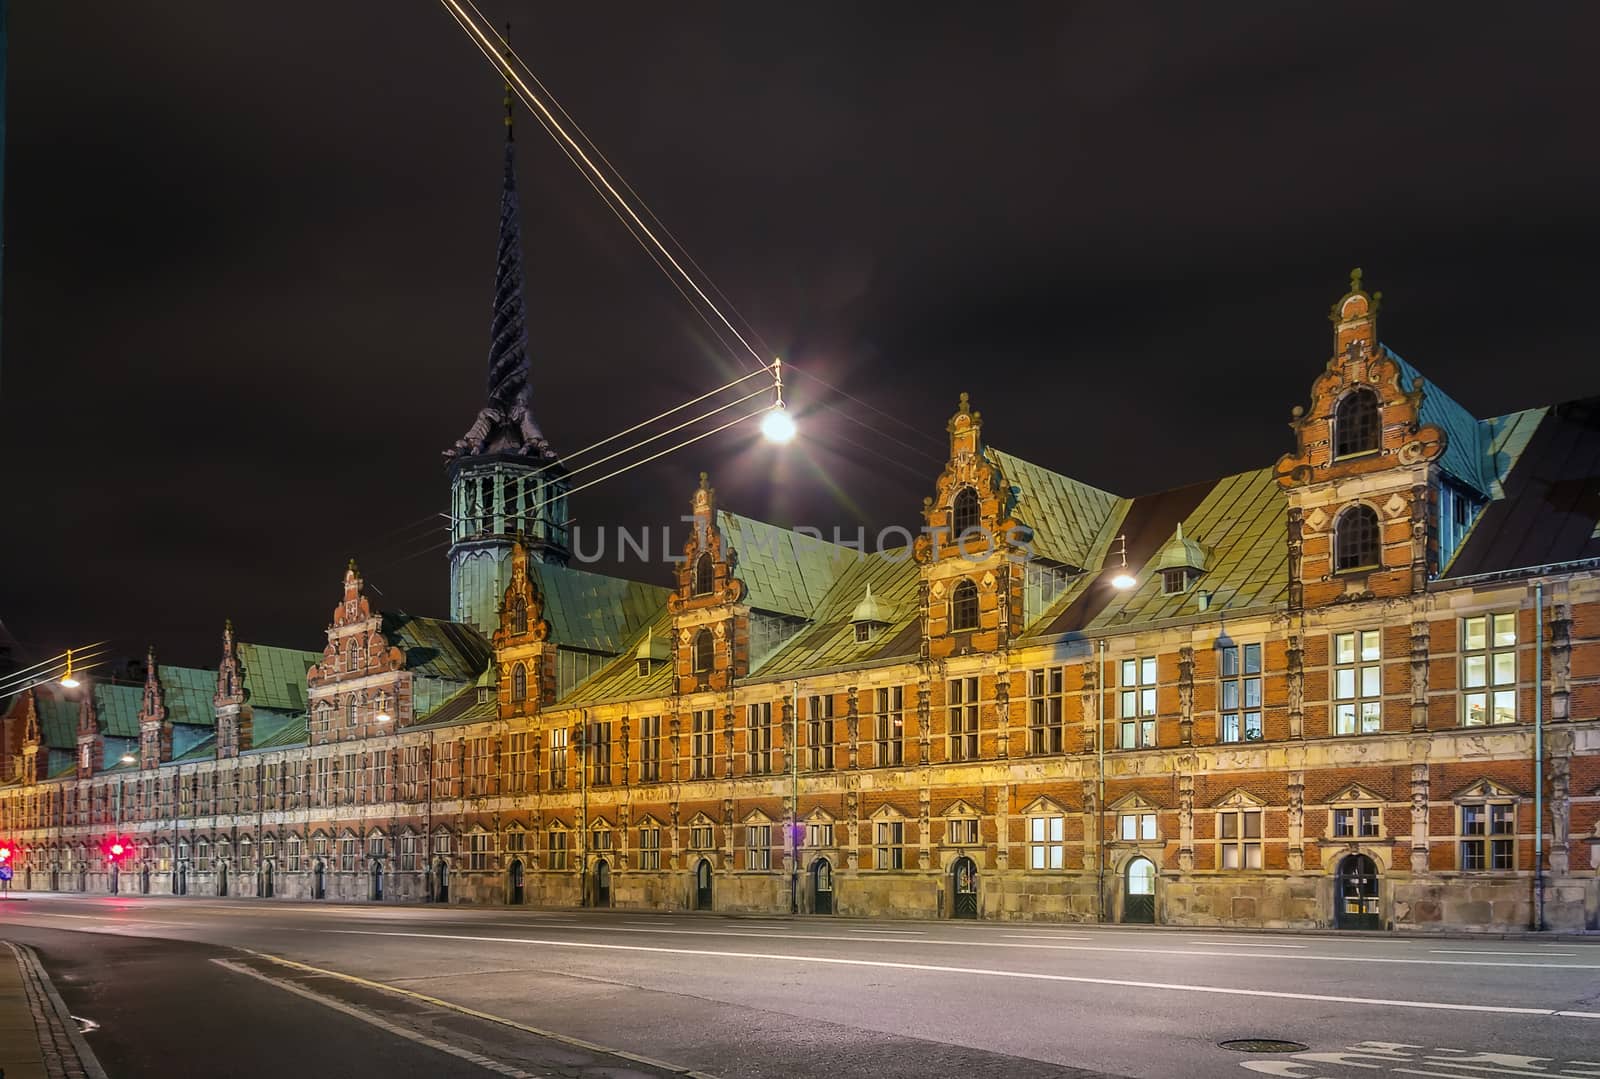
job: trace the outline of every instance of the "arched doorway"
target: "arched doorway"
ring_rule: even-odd
[[[712,867],[709,859],[701,858],[696,866],[695,881],[695,910],[711,910],[713,901],[712,890]]]
[[[225,898],[228,894],[228,868],[226,863],[219,863],[217,871],[217,895]]]
[[[508,873],[509,902],[514,905],[521,905],[524,901],[524,864],[521,859],[515,859],[511,862]]]
[[[319,900],[325,898],[325,867],[323,862],[319,860],[314,863],[312,874],[312,898]]]
[[[1363,854],[1349,854],[1339,863],[1335,880],[1335,925],[1341,929],[1382,929],[1379,903],[1377,866],[1371,857]]]
[[[383,874],[382,862],[374,860],[371,864],[369,898],[373,901],[382,901],[384,897]]]
[[[1155,904],[1156,870],[1154,864],[1148,859],[1141,856],[1130,860],[1125,868],[1122,922],[1133,924],[1153,924],[1155,920]]]
[[[263,865],[262,870],[261,896],[264,898],[272,898],[274,890],[274,873],[272,863],[268,862]]]
[[[813,864],[811,872],[813,889],[813,909],[815,914],[830,914],[834,913],[833,900],[833,876],[830,862],[825,858],[819,858]]]
[[[594,872],[594,906],[599,907],[609,907],[611,898],[611,873],[609,865],[606,859],[602,858],[595,863]]]
[[[959,919],[976,919],[978,915],[978,877],[976,865],[971,858],[963,856],[957,859],[952,866],[953,903],[952,916]]]
[[[449,902],[449,872],[447,863],[441,859],[435,865],[433,896],[435,902],[444,903]]]

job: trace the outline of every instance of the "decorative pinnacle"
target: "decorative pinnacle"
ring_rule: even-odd
[[[356,558],[353,556],[348,560],[347,571],[348,573],[359,575],[359,571]]]
[[[969,395],[966,391],[962,391],[959,396],[958,412],[965,414],[970,412]]]
[[[699,490],[709,490],[709,485],[708,472],[702,471],[699,475]]]
[[[1360,292],[1363,273],[1361,267],[1355,267],[1350,274],[1350,292]]]
[[[504,121],[508,143],[514,141],[513,116],[513,97],[511,83],[507,80],[504,87],[504,98],[503,103],[505,112]],[[511,33],[511,24],[509,20],[505,25],[505,31],[503,36],[504,52],[504,59],[509,67],[511,55],[510,43]]]

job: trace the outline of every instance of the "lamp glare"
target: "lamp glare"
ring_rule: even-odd
[[[1114,588],[1125,591],[1133,588],[1138,584],[1137,579],[1130,574],[1125,569],[1115,575],[1111,580],[1111,583]]]
[[[796,433],[796,426],[793,420],[782,406],[775,406],[766,413],[761,423],[762,436],[768,441],[779,444],[787,443],[793,439]]]

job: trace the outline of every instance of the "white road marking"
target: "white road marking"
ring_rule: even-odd
[[[1290,944],[1255,942],[1254,941],[1190,940],[1183,943],[1194,945],[1213,946],[1263,947],[1285,949],[1305,949],[1309,945],[1301,944]]]
[[[855,933],[882,933],[912,935],[926,935],[926,931],[917,930],[895,929],[890,928],[882,929],[866,929],[850,928],[846,932]]]
[[[1503,951],[1467,949],[1429,949],[1433,954],[1466,954],[1512,956],[1533,957],[1573,957],[1578,953],[1572,952]]]
[[[576,949],[633,952],[891,969],[1080,984],[1356,1005],[1361,1007],[1384,1006],[1430,1010],[1563,1017],[1600,1020],[1600,1012],[1495,1005],[1331,995],[1216,986],[1080,976],[1051,973],[777,953],[721,951],[565,940],[468,936],[389,931],[328,930],[341,935],[443,939],[500,944],[517,944]]]
[[[1008,938],[1023,939],[1074,940],[1092,940],[1092,936],[1048,933],[1006,933],[1002,935]]]
[[[215,958],[210,961],[235,973],[248,976],[416,1043],[443,1053],[454,1056],[511,1079],[540,1079],[536,1075],[498,1062],[490,1058],[405,1028],[344,1002],[312,991],[284,980],[273,978],[244,965],[225,959]]]
[[[711,930],[606,926],[606,931],[616,934],[652,934],[752,938],[793,942],[818,941],[897,943],[913,943],[938,946],[1025,949],[1052,951],[1074,951],[1145,955],[1172,955],[1213,959],[1220,955],[1284,961],[1312,961],[1385,964],[1497,967],[1551,971],[1584,971],[1600,969],[1600,964],[1565,964],[1525,963],[1497,960],[1486,961],[1359,955],[1327,955],[1303,953],[1225,952],[1203,949],[1114,947],[1107,945],[1030,943],[989,938],[955,939],[923,936],[914,942],[903,936],[853,936],[812,933],[778,934],[737,930]],[[525,927],[531,929],[589,930],[597,927],[587,923],[579,925]],[[852,930],[846,932],[866,934],[884,930]],[[323,932],[343,932],[329,929]]]

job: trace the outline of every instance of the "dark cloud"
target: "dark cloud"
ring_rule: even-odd
[[[1475,14],[1458,6],[822,5],[550,7],[514,1],[490,6],[542,77],[758,329],[781,354],[937,438],[959,390],[971,391],[996,445],[1125,494],[1271,463],[1328,350],[1326,311],[1356,263],[1386,295],[1384,338],[1480,415],[1592,392],[1600,147],[1592,135],[1594,13],[1580,4]],[[493,76],[443,11],[424,4],[286,2],[252,9],[190,1],[151,6],[92,3],[12,5],[1,440],[12,492],[0,531],[0,615],[19,637],[46,647],[108,635],[132,651],[153,640],[171,660],[208,663],[224,616],[256,640],[316,645],[346,556],[358,553],[387,605],[442,613],[447,575],[425,532],[394,532],[445,506],[440,451],[468,424],[481,396],[499,168],[499,91]],[[518,146],[539,418],[558,447],[579,447],[711,386],[736,367],[561,156],[526,122]],[[580,522],[626,524],[676,518],[701,467],[734,509],[821,526],[912,522],[937,466],[915,452],[937,447],[855,406],[872,430],[824,412],[809,418],[806,447],[785,457],[732,435],[576,497]]]

